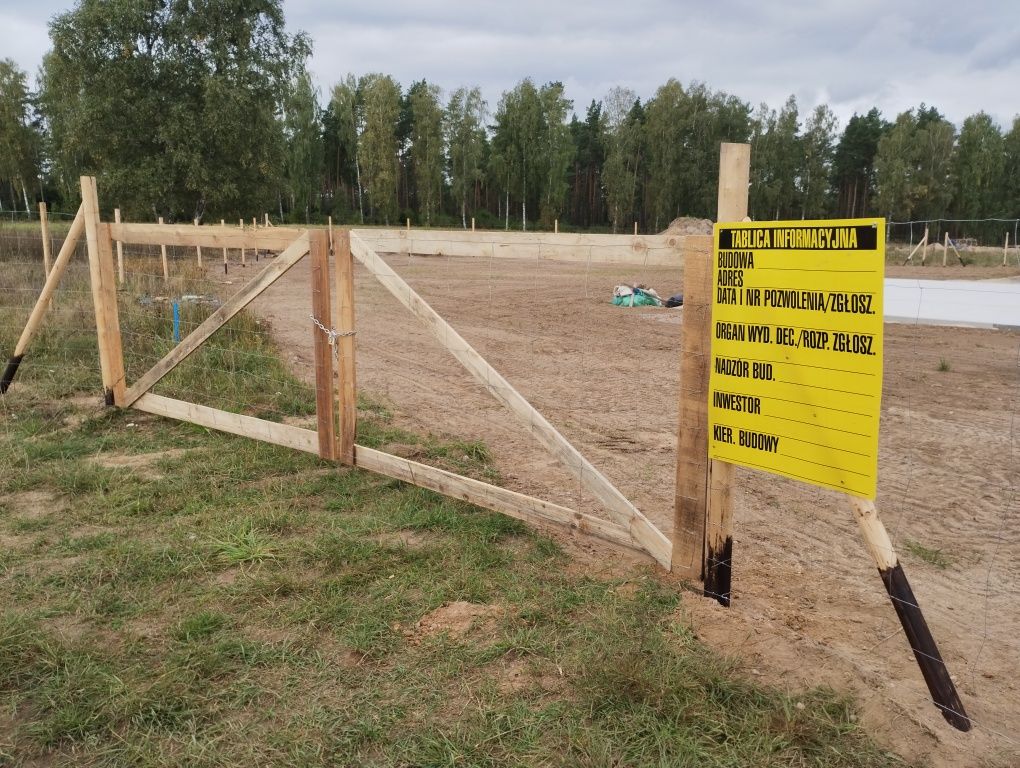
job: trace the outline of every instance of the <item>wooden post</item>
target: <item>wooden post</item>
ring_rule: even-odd
[[[471,217],[471,231],[473,232],[477,231],[475,229],[475,217]]]
[[[730,604],[732,564],[732,491],[734,466],[726,462],[714,460],[709,462],[707,515],[705,529],[704,565],[704,595],[715,597],[724,607]],[[722,222],[740,222],[747,216],[750,161],[750,145],[723,143],[721,147],[717,210],[717,221]],[[705,356],[706,363],[710,363],[710,355]]]
[[[113,258],[113,250],[108,231],[101,227],[97,188],[95,177],[82,176],[80,180],[81,185],[83,217],[88,247],[91,283],[95,312],[101,370],[107,405],[121,405],[124,399],[125,379],[121,337],[119,325]]]
[[[1009,238],[1009,234],[1007,230],[1005,237],[1003,255],[1003,259],[1002,266],[1006,267],[1007,263],[1008,248]]]
[[[558,234],[558,219],[554,219],[554,234]]]
[[[160,245],[161,253],[162,269],[165,283],[169,283],[169,274],[167,252],[165,243]],[[164,221],[163,217],[158,217],[158,224],[163,225]]]
[[[407,218],[406,221],[406,227],[408,231],[412,228],[411,227],[410,218]]]
[[[945,234],[943,245],[943,251],[942,266],[945,267],[947,266],[947,256],[949,244],[949,235],[948,230]]]
[[[255,256],[255,260],[257,264],[259,261],[259,250],[257,244],[257,240],[254,248]],[[253,217],[252,222],[253,234],[257,229],[257,221],[256,217]]]
[[[264,225],[267,229],[271,226],[268,212],[264,213]]]
[[[52,296],[62,277],[84,229],[84,210],[80,207],[72,222],[67,235],[31,313],[2,374],[0,374],[0,395],[7,392],[23,359],[25,353],[33,337],[41,324],[46,312],[52,305]]]
[[[242,238],[242,243],[240,251],[241,263],[241,267],[246,267],[246,254],[244,244]],[[243,234],[244,226],[244,220],[240,218],[239,222],[239,226]]]
[[[203,264],[202,255],[202,250],[201,245],[196,245],[197,263],[198,267],[201,268]],[[194,220],[194,224],[197,228],[199,225],[199,219],[196,217]]]
[[[927,229],[926,227],[924,237],[913,248],[908,255],[904,262],[904,265],[911,263],[914,255],[919,249],[926,248],[927,242]],[[924,260],[922,256],[922,267]]]
[[[334,249],[334,243],[333,226],[332,217],[328,215],[328,225],[327,229],[328,233],[329,246],[331,253]]]
[[[929,244],[929,228],[927,225],[925,228],[923,242],[924,244],[922,250],[921,262],[921,266],[925,266]]]
[[[637,236],[638,234],[638,223],[636,220],[634,223],[634,235]]]
[[[311,267],[312,310],[313,317],[312,330],[314,346],[317,426],[319,454],[322,459],[335,460],[337,451],[333,361],[335,340],[329,333],[332,327],[329,269],[329,252],[326,232],[310,233],[309,248]]]
[[[40,221],[44,270],[44,274],[48,279],[51,269],[51,247],[48,228],[47,209],[45,202],[40,202],[38,206]]]
[[[874,503],[868,500],[852,498],[854,511],[862,536],[883,581],[900,621],[933,700],[947,721],[958,730],[969,731],[971,724],[954,684],[903,570],[884,526],[879,518]]]
[[[118,279],[120,284],[123,284],[125,280],[125,274],[123,250],[123,242],[119,240],[116,243],[116,247],[118,271]],[[115,223],[120,224],[121,222],[121,215],[119,207],[114,209],[114,217]]]
[[[224,274],[227,275],[228,273],[228,250],[225,245],[223,248],[223,262]],[[225,220],[221,218],[221,226],[225,226]]]
[[[354,464],[357,420],[356,355],[353,260],[350,239],[350,230],[345,228],[338,235],[334,252],[337,315],[337,330],[341,334],[336,341],[338,348],[338,380],[339,414],[338,459],[347,464]]]

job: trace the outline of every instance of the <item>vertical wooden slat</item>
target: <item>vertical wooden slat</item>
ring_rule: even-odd
[[[709,368],[711,305],[711,250],[688,250],[683,254],[684,274],[684,296],[680,367],[679,422],[672,560],[672,571],[684,578],[701,578],[702,572],[705,522],[707,507],[708,462],[707,457],[707,407]]]
[[[730,605],[733,533],[732,526],[732,489],[735,466],[721,461],[709,461],[709,495],[705,531],[704,592],[706,596],[714,596],[722,605]],[[722,222],[740,222],[747,216],[750,161],[750,146],[745,144],[722,143],[721,148],[717,211],[717,221]],[[710,356],[705,360],[710,366]],[[707,393],[704,398],[707,404]]]
[[[95,177],[82,176],[80,180],[81,186],[83,215],[88,249],[91,283],[95,312],[101,370],[107,405],[120,405],[124,402],[125,379],[122,347],[117,305],[112,243],[107,230],[101,227],[97,188]]]
[[[200,269],[203,265],[202,250],[201,245],[196,245],[197,264]],[[200,226],[199,219],[196,217],[194,220],[194,224],[196,227]]]
[[[163,274],[165,283],[169,283],[169,275],[167,251],[165,243],[160,245],[161,253],[161,258]],[[158,224],[163,225],[164,221],[163,217],[158,217]]]
[[[48,279],[51,269],[51,246],[48,227],[47,208],[45,201],[38,204],[42,242],[44,269],[45,275]]]
[[[336,418],[334,406],[334,349],[326,332],[313,322],[312,329],[314,345],[317,427],[320,457],[331,460],[336,458]],[[309,247],[311,270],[312,312],[316,321],[328,330],[332,328],[328,246],[324,231],[310,234]]]
[[[357,426],[356,347],[355,325],[353,260],[350,242],[350,230],[342,229],[334,239],[335,253],[337,320],[337,329],[342,335],[337,339],[339,376],[338,385],[340,424],[338,450],[338,458],[345,463],[354,464],[354,448]]]
[[[118,240],[116,243],[117,263],[118,271],[118,280],[120,284],[123,284],[125,280],[125,274],[123,250],[123,242]],[[114,217],[115,223],[120,224],[121,222],[121,213],[119,208],[115,208],[114,213]]]
[[[240,251],[240,258],[242,267],[246,267],[246,253],[242,238],[242,243]],[[244,227],[244,220],[239,218],[239,226],[243,233]]]
[[[228,274],[228,251],[227,247],[223,247],[223,261],[224,275]],[[225,226],[225,220],[221,218],[221,226]]]

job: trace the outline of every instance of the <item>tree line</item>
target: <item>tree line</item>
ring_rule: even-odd
[[[644,101],[631,89],[616,87],[578,113],[560,81],[539,85],[525,77],[490,106],[478,87],[461,87],[447,93],[423,79],[404,87],[388,74],[346,75],[321,95],[305,68],[312,47],[306,34],[287,32],[280,0],[194,0],[189,3],[83,0],[50,23],[51,50],[45,56],[35,93],[14,61],[0,61],[0,207],[28,211],[39,198],[70,210],[76,205],[78,175],[98,175],[106,203],[119,205],[129,217],[177,220],[233,218],[265,209],[288,221],[393,224],[409,219],[420,226],[478,226],[523,229],[560,227],[609,231],[660,231],[676,216],[714,216],[720,141],[752,143],[751,217],[759,220],[883,215],[894,220],[1020,218],[1020,117],[1006,131],[983,111],[966,118],[958,128],[935,108],[922,104],[887,121],[877,109],[852,116],[841,131],[832,109],[822,104],[804,114],[792,95],[779,109],[750,103],[702,84],[669,80]],[[960,225],[955,234],[983,235],[979,225]]]

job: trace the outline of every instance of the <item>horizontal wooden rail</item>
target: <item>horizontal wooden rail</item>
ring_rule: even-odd
[[[178,224],[166,225],[139,223],[104,224],[113,240],[125,243],[147,245],[171,245],[175,246],[262,249],[272,251],[282,251],[302,234],[305,230],[278,228],[256,230],[216,225],[200,226]]]
[[[314,454],[318,454],[318,439],[316,431],[268,421],[149,393],[137,398],[131,407],[149,413],[191,423],[212,429]]]
[[[549,523],[570,528],[605,540],[650,557],[634,540],[627,529],[620,525],[536,498],[366,447],[355,445],[355,466],[383,475],[522,520],[533,523]]]

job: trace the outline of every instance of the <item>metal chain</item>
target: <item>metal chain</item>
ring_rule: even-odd
[[[339,349],[336,342],[337,338],[354,336],[357,332],[353,330],[344,332],[338,331],[332,328],[327,327],[322,323],[313,315],[308,315],[314,324],[316,326],[327,335],[329,346],[333,348],[335,353],[339,353]]]

